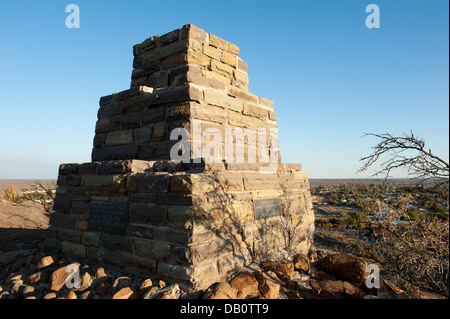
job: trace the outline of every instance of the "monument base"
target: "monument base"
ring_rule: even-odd
[[[171,161],[116,160],[76,164],[64,164],[60,165],[54,209],[50,222],[49,235],[46,242],[49,249],[61,251],[65,255],[88,260],[105,266],[109,265],[143,273],[153,273],[169,281],[185,284],[193,290],[203,289],[226,278],[238,268],[277,252],[307,253],[313,241],[314,219],[307,175],[299,171],[302,166],[294,164],[280,164],[277,171],[272,174],[260,174],[260,164],[233,164],[229,163],[207,164],[176,164]]]

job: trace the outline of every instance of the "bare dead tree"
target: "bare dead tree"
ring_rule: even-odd
[[[449,177],[449,163],[432,153],[432,151],[425,146],[425,141],[411,131],[408,133],[403,133],[403,136],[395,136],[388,133],[382,134],[366,134],[363,136],[373,136],[380,139],[379,143],[373,147],[373,153],[360,159],[364,164],[357,172],[365,172],[383,157],[388,157],[380,165],[380,169],[371,176],[384,175],[387,180],[393,170],[400,169],[406,169],[409,177],[417,180],[420,185],[430,180],[438,186],[448,185]]]
[[[379,207],[363,207],[364,223],[373,229],[381,232],[383,236],[374,243],[362,242],[359,248],[362,254],[375,260],[404,280],[415,286],[436,291],[448,296],[449,264],[449,230],[448,222],[441,222],[434,214],[426,214],[417,222],[413,222],[409,217],[407,208],[412,198],[399,199],[397,207],[383,207],[384,203],[378,202]],[[430,149],[425,146],[425,141],[411,131],[409,134],[405,133],[401,136],[394,136],[388,133],[382,134],[365,134],[379,138],[379,142],[374,146],[371,154],[360,159],[364,164],[357,172],[364,172],[381,160],[380,167],[373,176],[384,175],[386,180],[393,170],[406,169],[409,177],[417,181],[417,185],[422,185],[427,182],[433,182],[435,187],[448,187],[449,179],[449,165],[446,161],[432,153]],[[371,201],[365,201],[365,205],[369,205]],[[399,223],[400,219],[404,223]]]
[[[37,186],[38,190],[40,190],[44,192],[42,196],[40,196],[37,199],[35,194],[31,195],[23,195],[21,199],[30,201],[37,202],[41,205],[47,216],[51,215],[53,211],[53,205],[55,198],[55,194],[52,190],[56,189],[56,183],[53,179],[51,182],[51,185],[43,185],[40,181],[36,180],[35,182]],[[49,199],[49,201],[46,200]]]

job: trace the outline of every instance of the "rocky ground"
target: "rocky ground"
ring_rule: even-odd
[[[365,262],[350,254],[328,254],[322,250],[316,251],[309,257],[302,255],[296,255],[293,260],[267,261],[260,264],[253,264],[241,270],[228,281],[215,284],[205,291],[189,292],[177,284],[171,284],[155,277],[143,277],[115,271],[109,271],[102,267],[81,263],[56,256],[47,255],[38,249],[22,249],[2,253],[0,260],[0,299],[181,299],[289,299],[330,298],[335,299],[388,298],[407,298],[405,294],[398,293],[390,286],[383,284],[380,290],[368,290],[365,286],[364,278]]]
[[[47,217],[38,205],[27,203],[18,205],[3,201],[0,204],[0,299],[265,299],[363,299],[436,298],[440,296],[431,294],[412,295],[400,290],[390,283],[381,279],[381,289],[367,289],[365,282],[365,270],[368,262],[337,248],[320,237],[308,256],[297,255],[290,259],[275,260],[252,264],[238,271],[228,281],[214,284],[205,291],[189,292],[186,288],[175,283],[169,283],[157,277],[144,277],[116,270],[106,269],[98,265],[84,263],[78,260],[67,259],[62,256],[47,255],[41,247],[48,221]]]

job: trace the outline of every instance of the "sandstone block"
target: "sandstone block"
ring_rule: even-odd
[[[135,237],[137,237],[149,239],[153,239],[154,237],[154,228],[152,227],[143,226],[139,225],[128,225],[128,235]]]
[[[158,122],[164,120],[164,116],[165,112],[164,107],[155,107],[153,108],[148,109],[150,110],[145,111],[142,113],[143,119],[143,123],[147,123]]]
[[[72,275],[73,271],[68,271],[70,270],[80,266],[80,264],[78,263],[73,263],[69,265],[61,267],[56,270],[51,274],[49,282],[49,291],[57,292],[66,287],[66,283]]]
[[[187,82],[191,82],[196,84],[202,86],[219,90],[225,90],[226,86],[222,81],[213,78],[209,78],[203,75],[199,67],[198,67],[194,65],[189,65],[189,69],[188,70],[185,78]]]
[[[130,99],[126,100],[122,102],[123,106],[123,111],[128,114],[128,113],[131,114],[137,112],[142,112],[148,105],[149,101],[149,97],[146,95],[142,96],[140,96]],[[146,79],[145,77],[144,80]]]
[[[174,265],[162,262],[158,263],[157,273],[161,275],[176,279],[183,280],[189,280],[194,272],[192,268],[185,266],[178,265]]]
[[[133,88],[119,92],[116,96],[116,100],[113,102],[122,101],[145,95],[149,95],[153,93],[154,89],[150,87],[144,86],[140,86]]]
[[[220,60],[222,55],[222,51],[212,46],[205,44],[203,48],[203,53],[208,56],[217,60]]]
[[[126,255],[123,259],[123,265],[126,269],[127,268],[135,269],[143,271],[149,271],[155,273],[157,268],[157,261],[153,259],[149,258],[145,258],[136,256]]]
[[[238,63],[237,67],[238,69],[243,71],[246,72],[248,71],[248,64],[240,58],[238,56]]]
[[[210,65],[211,61],[211,60],[209,57],[197,52],[189,50],[187,54],[186,59],[189,64],[192,64],[205,67]]]
[[[164,58],[161,62],[163,70],[164,69],[168,70],[175,67],[182,65],[187,63],[186,58],[186,54],[184,53],[177,53]]]
[[[197,202],[193,198],[193,197],[188,194],[179,194],[165,193],[157,196],[156,200],[155,198],[155,203],[161,205],[171,205],[188,206],[193,205]]]
[[[227,282],[221,282],[213,287],[212,291],[206,293],[204,299],[237,299],[238,297],[238,291],[234,288]]]
[[[281,190],[259,190],[257,191],[253,191],[251,192],[252,196],[252,199],[266,198],[270,198],[279,197],[283,196],[283,191]]]
[[[85,193],[91,195],[116,195],[121,194],[126,192],[126,176],[122,175],[89,175],[85,177]]]
[[[122,267],[123,263],[123,259],[126,253],[96,247],[92,246],[87,246],[86,251],[86,257],[87,259],[102,263],[109,264]]]
[[[138,256],[143,257],[159,260],[162,260],[170,256],[170,246],[164,243],[161,243],[148,240],[139,240],[135,239],[134,242],[135,251]]]
[[[248,116],[240,114],[242,113],[232,112],[228,112],[228,123],[232,126],[234,126],[246,128],[254,128],[255,118]]]
[[[228,46],[227,51],[232,54],[234,55],[238,55],[240,50],[238,46],[232,43],[228,42]]]
[[[216,60],[212,60],[211,63],[211,70],[219,73],[227,77],[233,77],[233,72],[234,68],[229,65]]]
[[[190,101],[201,101],[203,95],[201,91],[196,88],[192,87],[188,87],[182,86],[184,87],[176,87],[163,90],[159,91],[156,93],[149,96],[149,105],[154,105],[168,103]]]
[[[217,174],[216,177],[217,186],[216,188],[221,190],[228,191],[239,191],[243,190],[243,180],[242,176],[240,176],[229,174]]]
[[[101,118],[97,121],[95,129],[95,133],[100,133],[109,132],[110,128],[110,119],[108,118]]]
[[[244,299],[247,297],[253,297],[258,295],[259,293],[258,286],[258,282],[252,274],[251,272],[245,271],[240,274],[230,282],[231,286],[232,287],[238,291],[238,298]]]
[[[56,256],[45,256],[38,258],[35,262],[35,264],[38,269],[42,269],[52,265],[58,260],[58,257]]]
[[[179,40],[180,39],[181,31],[180,29],[177,29],[159,37],[158,40],[157,40],[160,46],[163,46],[168,44]]]
[[[101,233],[88,231],[83,231],[81,237],[81,243],[85,245],[98,246],[100,246],[101,242]]]
[[[244,108],[244,114],[247,115],[259,118],[264,120],[267,119],[268,115],[268,111],[253,104],[245,103]]]
[[[280,279],[285,280],[291,278],[294,273],[294,264],[290,261],[287,259],[285,259],[281,261],[271,261],[263,262],[261,266],[263,270],[267,271],[271,271],[275,273]]]
[[[277,120],[277,116],[275,112],[271,111],[268,111],[268,116],[269,120],[275,121]]]
[[[313,293],[318,296],[322,298],[331,299],[343,299],[345,298],[360,299],[365,295],[361,290],[356,287],[345,281],[326,280],[324,281],[311,281],[311,285]]]
[[[39,271],[29,276],[27,280],[30,285],[38,285],[44,283],[48,283],[50,276],[51,272],[48,270],[42,270],[44,271]]]
[[[143,281],[139,288],[139,292],[142,297],[146,292],[147,290],[153,286],[153,283],[151,279],[149,278]]]
[[[214,235],[214,233],[210,231],[200,230],[194,232],[187,230],[179,230],[168,228],[156,228],[155,231],[155,240],[169,242],[173,243],[186,244],[197,243],[207,241],[211,239]]]
[[[228,47],[228,42],[212,34],[209,34],[209,45],[210,45],[217,48],[222,50],[227,51]]]
[[[228,85],[231,83],[231,78],[220,73],[215,71],[205,70],[204,73],[205,78],[214,79]]]
[[[71,200],[70,196],[66,196],[61,194],[57,194],[57,196],[55,198],[53,207],[54,211],[63,214],[69,214],[71,211]]]
[[[142,224],[154,226],[162,226],[166,224],[167,218],[167,208],[162,206],[152,204],[136,203],[130,203],[129,209],[130,223]]]
[[[156,61],[176,53],[181,52],[187,50],[188,46],[188,42],[186,38],[185,40],[176,41],[161,47],[150,50],[142,53],[142,63],[143,65]]]
[[[231,66],[235,68],[237,67],[237,59],[236,55],[230,54],[226,52],[223,52],[221,58],[221,62],[223,62],[230,65]]]
[[[127,114],[123,115],[119,115],[108,118],[109,120],[109,129],[114,131],[116,130],[120,130],[138,127],[141,125],[141,117],[139,113],[134,112],[134,113]]]
[[[188,25],[183,26],[182,31],[182,38],[190,38],[195,39],[201,42],[204,42],[206,38],[206,32],[202,29],[195,26],[191,24],[186,24]]]
[[[57,232],[57,238],[61,241],[66,241],[75,243],[79,243],[81,238],[81,234],[80,231],[71,230],[63,229],[58,229]]]
[[[225,124],[227,120],[226,110],[221,107],[215,106],[195,105],[193,105],[191,109],[191,114],[193,119],[196,119],[211,122],[222,124]]]
[[[205,103],[224,107],[239,112],[243,111],[244,107],[243,103],[241,100],[225,95],[227,94],[220,93],[213,91],[205,90],[204,93],[204,99]]]
[[[112,104],[104,107],[100,107],[98,113],[97,112],[98,119],[107,118],[107,117],[121,114],[124,109],[124,103],[122,102],[117,102],[119,103]]]
[[[126,288],[122,288],[115,293],[112,297],[112,299],[140,299],[140,297],[139,293],[137,289],[133,289],[130,287],[124,287]]]
[[[234,78],[239,82],[240,82],[244,84],[244,86],[248,86],[249,84],[249,78],[247,73],[238,69],[235,69],[234,72]]]
[[[127,186],[129,191],[143,193],[162,193],[167,192],[169,185],[170,179],[168,175],[164,174],[158,175],[147,173],[139,173],[129,177],[128,186]]]
[[[168,209],[169,223],[171,227],[178,229],[183,229],[190,230],[194,228],[195,211],[193,207],[185,206],[187,207],[181,206],[177,207],[169,207]]]
[[[258,272],[254,273],[254,276],[258,282],[258,288],[263,297],[267,299],[277,299],[279,294],[279,291],[281,286],[281,282],[277,277],[275,273],[271,271],[269,271],[265,273],[263,272]]]
[[[120,146],[117,146],[101,148],[97,147],[94,148],[92,154],[92,161],[101,161],[118,160],[123,159],[136,158],[139,150],[139,145],[124,145]]]
[[[263,105],[264,106],[273,110],[274,108],[274,102],[265,98],[261,97],[259,97],[259,104]]]
[[[115,131],[111,132],[106,135],[105,144],[107,146],[114,146],[128,144],[132,144],[133,142],[133,130],[121,130],[119,131]]]
[[[310,261],[308,257],[303,254],[298,254],[296,255],[295,255],[293,260],[294,266],[295,269],[298,270],[308,273],[310,272]]]
[[[131,252],[131,242],[129,238],[107,234],[106,233],[102,235],[101,241],[101,245],[106,248],[117,251]]]
[[[77,173],[78,168],[79,164],[61,164],[59,167],[59,175],[76,175]]]
[[[60,214],[55,212],[50,215],[50,223],[53,227],[63,229],[73,230],[77,230],[78,218],[77,216],[66,215]]]
[[[62,241],[62,253],[65,254],[78,257],[79,258],[85,258],[86,256],[86,246],[81,244],[73,243],[64,241],[63,243]]]
[[[166,131],[166,126],[163,122],[162,124],[158,124],[152,127],[152,141],[161,141],[165,139]]]
[[[147,83],[147,86],[155,88],[163,88],[168,86],[168,74],[166,70],[164,70],[152,74],[149,76],[146,85]]]
[[[227,240],[220,238],[215,238],[211,241],[207,242],[196,245],[191,246],[187,249],[188,253],[186,258],[191,261],[196,265],[203,264],[217,258],[222,254],[225,254],[232,251],[233,247],[231,243],[232,240]]]
[[[258,96],[255,95],[249,92],[233,86],[229,86],[228,89],[228,95],[235,97],[246,102],[249,102],[254,104],[258,104],[259,102]]]
[[[214,190],[214,179],[212,175],[206,174],[192,174],[188,175],[176,175],[171,178],[171,192],[177,193],[192,194],[200,194],[212,191]]]
[[[182,292],[178,284],[171,284],[173,285],[165,286],[163,287],[154,293],[151,297],[147,293],[144,297],[144,299],[169,299],[167,300],[174,299],[178,299],[181,295]]]
[[[244,185],[246,190],[254,190],[275,189],[280,189],[278,177],[270,175],[251,174],[247,174],[249,175],[244,175]]]

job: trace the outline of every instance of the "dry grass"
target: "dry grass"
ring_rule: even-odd
[[[13,185],[11,185],[5,189],[3,193],[3,197],[6,201],[14,203],[16,203],[20,201],[22,197],[22,193],[18,188]]]

